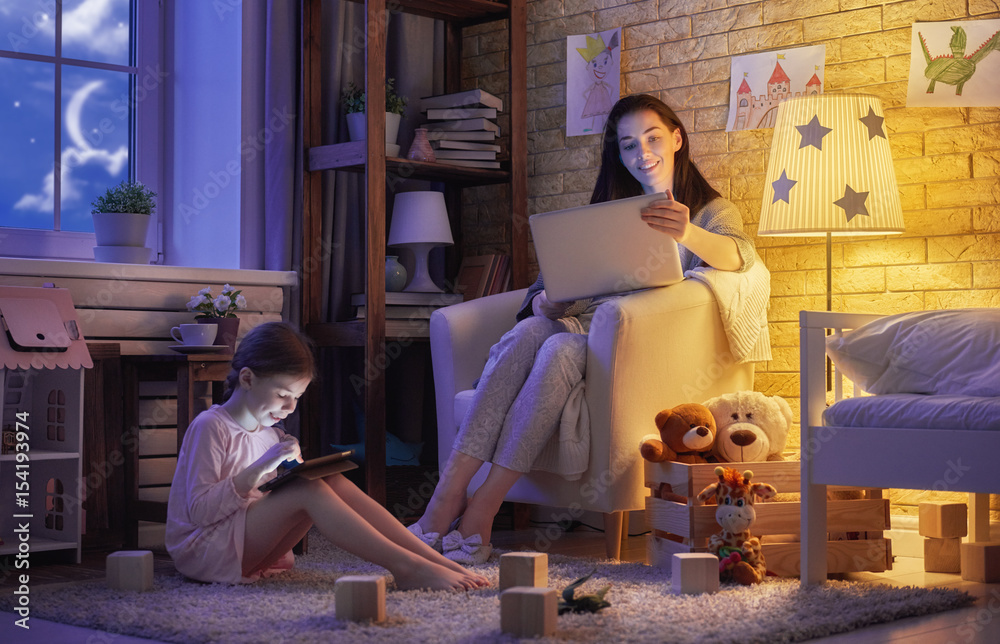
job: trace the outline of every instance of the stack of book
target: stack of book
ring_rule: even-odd
[[[436,309],[458,303],[464,299],[461,294],[448,293],[400,292],[385,292],[385,314],[386,320],[427,320]],[[351,299],[351,304],[357,307],[356,318],[363,319],[367,317],[365,297],[365,293],[354,293]]]
[[[421,126],[427,129],[427,137],[433,147],[437,163],[471,167],[497,169],[501,166],[495,157],[500,148],[495,142],[500,129],[495,122],[498,111],[502,111],[502,100],[480,88],[456,93],[421,98],[420,109],[425,112],[428,122]]]
[[[500,293],[509,290],[512,277],[510,256],[495,254],[471,256],[463,258],[459,274],[456,280],[456,291],[464,296],[465,301],[481,297]]]

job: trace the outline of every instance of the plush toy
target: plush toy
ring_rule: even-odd
[[[644,437],[640,445],[640,452],[645,459],[654,462],[675,461],[685,463],[705,463],[711,454],[716,432],[715,420],[708,408],[703,405],[695,403],[688,403],[658,412],[655,421],[660,434],[649,434]],[[671,484],[663,483],[654,492],[655,497],[687,504],[687,497],[673,493]]]
[[[755,498],[765,499],[773,497],[777,490],[769,484],[751,483],[752,471],[748,470],[741,474],[733,468],[716,467],[714,471],[719,480],[706,487],[698,496],[699,501],[704,502],[714,498],[717,504],[716,520],[723,529],[709,538],[709,551],[720,558],[720,581],[736,581],[744,586],[762,582],[766,573],[766,563],[762,553],[760,539],[751,536],[750,528],[756,517],[754,506]]]
[[[714,454],[720,462],[741,462],[775,460],[782,460],[792,419],[792,412],[787,402],[779,396],[769,396],[753,391],[741,391],[712,398],[704,403],[712,413],[717,426]]]

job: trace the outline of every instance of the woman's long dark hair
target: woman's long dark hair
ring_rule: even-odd
[[[675,200],[687,206],[692,214],[696,213],[707,203],[720,195],[703,176],[691,160],[688,136],[680,120],[671,108],[655,97],[647,94],[639,94],[622,97],[610,111],[605,125],[601,157],[601,166],[590,203],[597,203],[635,196],[643,194],[642,186],[631,174],[621,161],[619,149],[617,128],[620,120],[623,116],[642,110],[652,110],[672,132],[680,129],[682,145],[674,154],[673,192]]]
[[[313,342],[290,324],[282,322],[270,322],[259,325],[246,334],[239,344],[231,363],[232,368],[225,382],[224,400],[228,400],[239,383],[239,374],[243,367],[248,367],[257,377],[270,377],[280,375],[289,375],[313,378],[316,372]]]

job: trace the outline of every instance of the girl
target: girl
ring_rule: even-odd
[[[420,542],[383,508],[340,474],[313,481],[296,480],[266,494],[256,488],[273,477],[275,468],[287,459],[299,460],[300,450],[297,440],[273,426],[291,413],[316,372],[310,341],[284,322],[259,325],[246,335],[235,354],[227,381],[227,400],[198,415],[185,433],[169,497],[166,546],[178,570],[188,577],[205,582],[237,583],[254,581],[265,571],[287,569],[294,563],[290,550],[314,524],[333,544],[390,570],[399,588],[470,589],[487,585],[485,578],[466,570]]]
[[[547,299],[542,275],[529,289],[514,327],[493,347],[442,474],[424,515],[409,529],[429,545],[440,548],[448,559],[467,564],[484,562],[491,554],[490,538],[493,519],[510,487],[528,470],[558,426],[563,406],[586,370],[587,333],[597,306],[616,295],[562,304]],[[642,209],[642,218],[650,227],[676,238],[684,271],[706,264],[720,270],[746,271],[754,259],[753,243],[744,233],[740,212],[713,189],[690,160],[687,133],[674,112],[657,98],[647,95],[622,97],[610,111],[605,127],[601,165],[591,203],[662,192],[668,196]],[[487,478],[470,499],[466,498],[467,486],[484,461],[492,463]]]

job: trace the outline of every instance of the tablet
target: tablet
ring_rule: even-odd
[[[656,193],[534,215],[528,218],[547,297],[552,301],[561,302],[672,284],[684,280],[676,241],[669,235],[652,228],[641,219],[641,209],[658,200],[667,198],[665,193]]]
[[[303,478],[312,480],[355,469],[359,466],[348,458],[355,453],[353,449],[341,452],[305,461],[290,469],[286,469],[274,478],[258,487],[260,491],[264,492],[272,490],[296,478]]]

